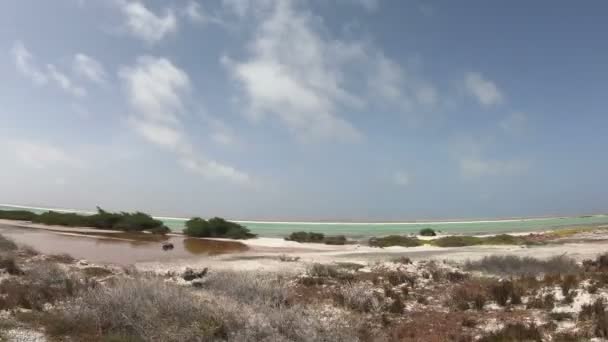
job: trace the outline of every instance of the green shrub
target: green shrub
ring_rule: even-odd
[[[210,237],[236,239],[246,239],[255,237],[256,235],[251,233],[249,229],[237,223],[225,220],[222,218],[217,217],[207,220],[205,220],[199,217],[195,217],[186,222],[186,227],[183,231],[184,235],[195,237]]]
[[[300,231],[291,233],[285,240],[289,241],[293,241],[303,243],[322,243],[330,245],[342,245],[346,244],[348,240],[344,235],[330,236],[326,236],[321,233]]]
[[[369,239],[369,245],[373,247],[384,247],[397,246],[410,247],[414,247],[422,245],[422,242],[416,238],[413,238],[405,236],[393,235],[378,238],[374,237]]]
[[[40,214],[24,211],[0,211],[0,218],[19,220],[28,220],[37,223],[48,225],[54,225],[70,227],[90,227],[102,229],[109,229],[127,231],[149,231],[157,233],[166,233],[170,231],[161,221],[153,218],[149,215],[141,212],[129,213],[126,212],[116,213],[107,212],[98,207],[97,213],[90,215],[50,211]]]
[[[0,219],[15,220],[28,221],[32,221],[32,219],[37,215],[34,213],[29,211],[23,210],[0,210]]]
[[[436,236],[436,232],[433,229],[429,228],[424,228],[419,231],[419,235],[424,236]]]
[[[347,238],[343,235],[339,235],[337,236],[328,236],[324,238],[323,243],[329,245],[345,245],[347,242]]]
[[[446,236],[432,241],[431,244],[441,247],[460,247],[467,246],[478,245],[482,244],[483,240],[481,238],[470,236]]]
[[[289,235],[289,237],[286,237],[285,240],[298,242],[303,243],[322,243],[325,238],[324,234],[320,233],[300,231],[298,232],[294,232]]]

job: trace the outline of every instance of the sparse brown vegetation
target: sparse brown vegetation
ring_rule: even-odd
[[[581,271],[575,260],[564,255],[550,258],[546,260],[542,260],[530,257],[522,257],[511,255],[494,255],[487,256],[478,261],[468,261],[465,265],[466,270],[480,271],[493,274],[504,275],[520,275],[557,274],[574,274]]]

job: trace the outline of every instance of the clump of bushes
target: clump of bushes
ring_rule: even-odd
[[[23,210],[0,210],[0,219],[14,220],[27,221],[32,221],[32,219],[37,215],[34,213],[29,211]]]
[[[512,255],[492,255],[485,257],[478,261],[467,261],[464,266],[466,270],[480,271],[493,274],[504,275],[522,275],[555,274],[574,274],[580,272],[580,268],[574,259],[563,255],[554,257],[544,260],[538,259],[531,257],[523,257]]]
[[[458,236],[448,236],[439,238],[432,241],[431,244],[441,247],[459,247],[477,245],[482,244],[482,239],[478,237],[468,236]]]
[[[18,247],[17,246],[12,240],[8,239],[1,235],[0,236],[0,252],[8,252],[17,250]]]
[[[226,220],[222,218],[216,217],[206,220],[199,217],[195,217],[186,222],[186,228],[182,231],[185,235],[193,237],[209,237],[235,239],[247,239],[256,237],[256,234],[251,233],[249,229],[237,223]]]
[[[405,236],[395,235],[390,235],[390,236],[370,238],[368,242],[370,246],[375,247],[386,247],[395,246],[410,247],[414,247],[422,245],[422,242],[416,238],[409,237]]]
[[[498,235],[486,237],[464,236],[457,235],[444,237],[433,240],[431,244],[441,247],[460,247],[478,245],[515,245],[526,244],[527,240],[524,238],[507,234]]]
[[[343,245],[347,243],[347,239],[344,235],[330,236],[326,236],[322,233],[310,232],[300,231],[291,233],[285,240],[289,241],[293,241],[303,243],[322,243],[330,245]]]
[[[483,337],[477,341],[486,342],[496,342],[500,341],[504,342],[533,341],[539,341],[539,342],[543,340],[542,335],[538,327],[533,324],[528,326],[521,323],[509,323],[502,329],[498,331],[490,333],[489,335]]]
[[[166,233],[170,231],[161,221],[153,218],[149,215],[141,212],[130,213],[126,212],[114,213],[105,211],[98,207],[96,213],[92,215],[85,215],[74,213],[69,213],[50,211],[40,214],[24,211],[0,211],[0,218],[4,218],[16,220],[24,220],[47,225],[55,225],[71,227],[91,227],[101,229],[109,229],[125,231],[148,231],[156,233]]]
[[[419,233],[420,236],[435,236],[437,235],[435,231],[433,229],[429,228],[424,228],[420,230]]]

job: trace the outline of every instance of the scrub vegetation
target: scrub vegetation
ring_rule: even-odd
[[[34,253],[0,236],[1,256],[0,271],[0,310],[2,314],[0,336],[9,337],[24,331],[54,341],[223,341],[227,342],[246,341],[384,341],[576,341],[607,338],[608,334],[608,315],[606,309],[608,294],[608,253],[580,263],[565,256],[543,259],[497,256],[461,264],[435,260],[415,260],[405,257],[365,264],[361,263],[304,264],[304,272],[268,273],[262,271],[190,270],[183,272],[143,273],[131,268],[125,269],[109,265],[85,265],[76,260],[60,259]]]

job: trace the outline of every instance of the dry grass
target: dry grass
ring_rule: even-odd
[[[375,291],[375,287],[366,282],[358,282],[360,283],[350,284],[340,287],[335,295],[335,299],[338,304],[359,312],[376,312],[380,310],[382,306],[381,296],[379,296]]]
[[[7,279],[0,283],[0,309],[22,308],[36,310],[43,310],[45,303],[53,303],[57,301],[72,297],[91,284],[83,283],[73,276],[67,273],[55,265],[50,263],[43,263],[35,266],[31,269],[27,270],[23,276],[17,279]]]
[[[10,275],[20,275],[24,273],[18,265],[16,259],[14,255],[9,253],[5,253],[7,254],[0,254],[0,270],[3,270]]]
[[[18,247],[17,246],[13,241],[1,235],[0,236],[0,252],[8,252],[17,250]]]
[[[542,334],[536,325],[525,325],[521,323],[516,323],[514,324],[508,324],[502,329],[496,332],[491,333],[485,336],[477,341],[484,342],[505,342],[536,341],[543,341]]]
[[[511,255],[494,255],[487,256],[478,261],[468,261],[465,265],[465,269],[471,271],[479,271],[492,274],[505,275],[516,275],[521,276],[525,275],[552,274],[575,274],[580,272],[581,270],[574,259],[567,257],[563,255],[550,258],[546,260],[542,260],[530,257],[522,257]]]

